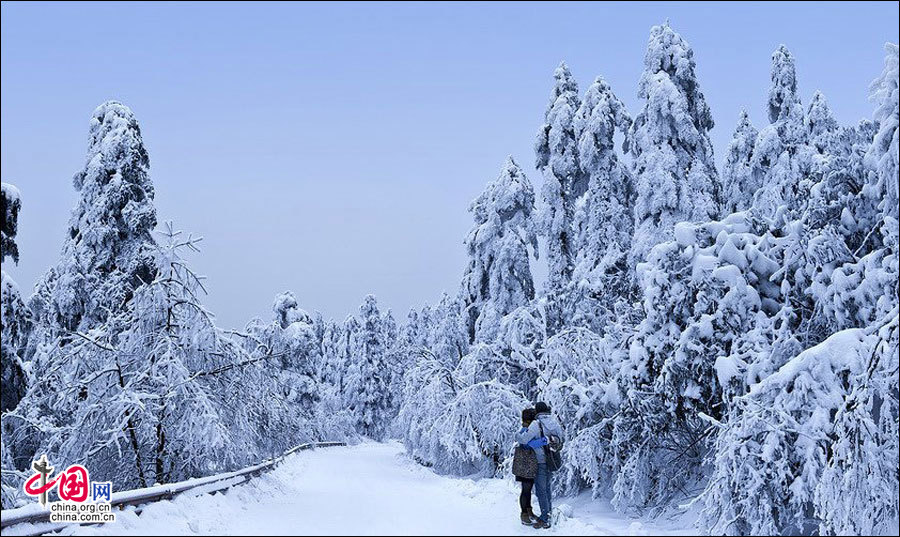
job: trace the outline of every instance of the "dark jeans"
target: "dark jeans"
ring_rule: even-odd
[[[521,491],[519,500],[522,513],[530,512],[532,508],[531,503],[532,490],[534,485],[534,480],[528,479],[520,479],[521,487]]]
[[[538,464],[537,474],[535,480],[535,492],[537,496],[541,512],[539,518],[545,522],[549,522],[552,509],[552,503],[550,485],[550,473],[547,468],[547,464]]]

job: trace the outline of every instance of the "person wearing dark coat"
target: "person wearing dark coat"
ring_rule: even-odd
[[[519,500],[521,511],[521,520],[523,525],[533,525],[537,520],[537,516],[533,513],[531,501],[534,483],[534,479],[521,478],[517,476],[515,479],[521,483],[521,490]],[[527,408],[522,411],[521,417],[522,419],[522,427],[520,434],[528,429],[536,417],[536,412],[534,408]]]
[[[516,439],[518,443],[534,450],[538,464],[537,474],[534,481],[535,494],[537,495],[541,513],[534,525],[538,529],[547,529],[551,526],[552,498],[550,484],[550,471],[547,464],[544,447],[550,443],[548,437],[554,436],[563,442],[564,436],[560,423],[552,416],[550,407],[545,402],[536,402],[535,407],[535,419],[529,426],[518,433]]]

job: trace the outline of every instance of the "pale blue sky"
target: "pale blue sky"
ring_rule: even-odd
[[[639,106],[635,95],[649,28],[667,19],[693,45],[701,85],[717,123],[712,135],[719,164],[741,107],[746,107],[757,126],[764,124],[770,53],[783,42],[796,56],[800,91],[806,103],[815,89],[823,91],[841,123],[872,116],[866,86],[882,69],[884,42],[898,40],[898,3],[694,4],[326,4],[32,4],[3,2],[0,101],[3,181],[15,183],[23,193],[19,267],[5,266],[27,294],[40,274],[56,261],[75,196],[70,177],[83,165],[90,112],[105,99],[118,99],[130,106],[138,117],[150,156],[159,217],[204,237],[203,253],[193,259],[196,269],[209,276],[209,305],[224,326],[241,327],[253,315],[269,316],[274,294],[291,288],[305,308],[340,318],[355,310],[369,291],[402,318],[410,306],[436,300],[442,290],[455,292],[466,262],[462,242],[471,220],[466,207],[511,153],[538,187],[531,145],[547,104],[555,65],[565,58],[583,89],[601,73],[634,114]]]

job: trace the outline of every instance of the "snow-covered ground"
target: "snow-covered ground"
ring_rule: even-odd
[[[336,535],[354,534],[459,535],[526,535],[540,532],[519,523],[516,482],[497,479],[470,480],[440,476],[410,460],[399,443],[366,443],[357,446],[322,449],[292,455],[275,471],[221,494],[178,497],[172,501],[147,505],[139,516],[132,511],[119,512],[117,523],[95,527],[67,527],[61,534],[275,534],[313,534]],[[663,522],[628,519],[612,512],[605,502],[579,498],[557,500],[556,506],[562,514],[551,533],[585,535],[688,535],[694,533],[685,523],[667,524]]]

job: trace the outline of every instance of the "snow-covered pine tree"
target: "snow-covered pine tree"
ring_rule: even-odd
[[[428,346],[428,337],[426,324],[429,306],[425,305],[421,312],[411,307],[405,321],[397,329],[397,336],[390,353],[393,366],[391,391],[398,414],[405,401],[406,372],[413,368],[423,356],[432,352]]]
[[[276,296],[272,306],[275,319],[271,324],[260,326],[261,330],[251,332],[273,358],[265,366],[279,387],[281,399],[291,408],[293,413],[307,420],[311,419],[318,398],[317,387],[318,370],[321,359],[321,343],[317,336],[313,319],[305,310],[301,309],[295,295],[289,290]]]
[[[311,315],[311,324],[315,339],[318,342],[321,353],[321,343],[323,340],[325,331],[327,326],[327,322],[324,316],[320,311],[316,310]]]
[[[547,239],[547,260],[549,267],[546,292],[549,323],[551,330],[556,330],[564,322],[566,303],[563,293],[571,280],[575,251],[575,241],[573,223],[576,201],[587,189],[587,176],[582,172],[578,162],[577,141],[574,126],[575,115],[579,107],[578,85],[565,62],[561,62],[554,72],[555,82],[543,124],[539,129],[535,143],[536,167],[544,176],[539,218],[540,234]]]
[[[854,126],[840,126],[838,151],[833,157],[824,171],[827,188],[813,193],[819,197],[834,197],[819,204],[827,208],[826,212],[812,216],[819,219],[828,218],[840,221],[840,229],[845,238],[848,248],[858,256],[875,248],[879,242],[877,234],[870,235],[870,231],[875,228],[880,212],[878,208],[880,201],[872,198],[863,193],[872,173],[872,166],[866,162],[866,156],[879,129],[879,122],[863,118]],[[870,242],[873,237],[876,241]]]
[[[356,424],[350,411],[345,407],[342,389],[346,367],[346,341],[342,326],[330,320],[323,323],[321,342],[321,356],[316,365],[315,374],[315,386],[317,401],[314,409],[304,409],[304,416],[313,415],[312,422],[301,425],[305,431],[313,436],[313,440],[329,439],[336,440],[350,440],[356,438]]]
[[[340,383],[342,372],[340,368],[338,354],[338,347],[341,336],[341,327],[333,321],[326,322],[321,345],[321,359],[316,374],[319,382],[337,387]]]
[[[879,156],[862,161],[860,147],[874,127],[865,122],[854,128],[835,127],[823,98],[817,97],[806,122],[811,169],[799,184],[810,184],[809,196],[782,212],[756,248],[779,270],[755,285],[764,296],[762,283],[779,284],[782,293],[773,316],[759,316],[739,345],[752,351],[732,364],[745,363],[747,394],[734,399],[727,421],[720,425],[714,449],[714,469],[703,497],[706,504],[700,523],[714,532],[766,534],[786,533],[855,534],[880,533],[890,524],[896,524],[898,479],[896,463],[898,449],[897,366],[897,261],[890,251],[897,243],[897,227],[875,207],[891,195],[878,187],[887,177],[896,190],[897,173],[898,62],[896,45],[888,45],[884,73],[871,85],[879,129],[868,152]],[[882,247],[877,231],[887,230],[888,241]],[[896,212],[896,196],[887,210]],[[861,224],[869,233],[858,233]]]
[[[588,89],[574,120],[581,172],[588,177],[588,190],[578,203],[574,218],[575,240],[574,264],[571,293],[576,297],[572,322],[598,331],[603,329],[615,314],[616,304],[623,299],[630,303],[634,290],[633,268],[627,263],[633,234],[634,206],[634,187],[630,171],[617,154],[614,140],[617,133],[625,135],[624,151],[628,151],[628,138],[632,120],[625,107],[602,77],[598,77]]]
[[[780,45],[772,54],[771,83],[768,99],[768,116],[770,123],[760,131],[753,152],[752,160],[755,173],[759,174],[762,187],[755,192],[753,206],[762,217],[771,218],[784,206],[781,211],[795,212],[802,197],[801,180],[810,173],[812,164],[804,113],[797,89],[796,71],[794,58],[786,46]]]
[[[357,431],[362,435],[377,440],[383,440],[391,419],[391,399],[388,390],[390,372],[386,358],[387,350],[385,338],[384,321],[378,308],[376,298],[372,295],[368,295],[360,307],[358,326],[348,330],[349,342],[348,363],[343,390],[347,407],[355,419]]]
[[[340,335],[336,345],[336,364],[335,369],[339,372],[338,379],[338,386],[343,402],[342,407],[350,409],[354,403],[356,387],[354,383],[351,390],[351,382],[356,382],[358,377],[351,375],[351,369],[352,363],[355,359],[354,353],[359,336],[360,324],[356,317],[351,314],[346,317],[340,328]]]
[[[865,163],[865,155],[871,146],[877,127],[872,121],[862,120],[855,126],[840,126],[834,118],[822,93],[816,92],[807,111],[807,121],[812,169],[810,178],[813,183],[800,206],[804,207],[801,220],[810,233],[806,258],[813,260],[812,269],[807,269],[811,283],[805,291],[818,303],[815,324],[822,327],[820,338],[841,329],[853,326],[865,326],[869,321],[857,323],[847,322],[852,313],[842,307],[841,300],[835,300],[836,294],[846,290],[843,279],[847,273],[844,269],[858,266],[858,259],[864,257],[880,244],[879,237],[870,238],[870,231],[875,228],[878,215],[877,202],[861,194],[870,182],[871,168]]]
[[[644,103],[632,126],[630,146],[633,164],[636,193],[635,208],[635,231],[630,257],[632,266],[643,260],[654,245],[672,238],[675,224],[682,221],[701,222],[716,218],[720,211],[720,185],[713,159],[713,152],[708,133],[714,125],[711,113],[699,85],[693,51],[687,42],[666,23],[652,28],[644,60],[644,69],[639,82],[638,96]]]
[[[465,241],[471,259],[462,282],[461,301],[465,305],[469,340],[473,345],[459,361],[454,373],[462,386],[435,425],[446,460],[455,462],[455,472],[471,467],[494,473],[507,455],[498,423],[507,423],[510,416],[494,417],[477,414],[478,404],[514,415],[517,409],[504,407],[524,401],[523,392],[533,390],[537,350],[545,338],[544,318],[529,306],[535,297],[528,255],[528,246],[536,250],[537,244],[532,219],[534,196],[531,185],[511,156],[498,176],[470,206],[476,224]]]
[[[864,121],[857,127],[842,127],[837,124],[822,94],[817,91],[805,116],[797,98],[789,110],[783,110],[781,118],[760,133],[760,141],[774,133],[776,151],[781,146],[776,162],[770,169],[766,187],[757,192],[753,213],[767,223],[769,243],[767,255],[783,267],[774,277],[781,287],[781,317],[784,321],[773,341],[773,346],[788,349],[782,344],[794,341],[793,350],[786,353],[772,352],[773,366],[778,367],[801,350],[813,346],[841,328],[862,325],[842,324],[846,314],[837,310],[833,297],[835,290],[844,288],[842,266],[855,263],[865,249],[860,247],[868,230],[864,226],[871,221],[871,209],[858,194],[870,172],[865,168],[863,153],[872,134],[872,127]],[[778,49],[773,73],[773,83],[791,86],[784,80],[794,80],[789,76],[779,76],[783,71],[791,72],[794,64],[786,50]],[[772,203],[767,208],[757,204],[765,195]],[[779,92],[773,90],[773,94],[788,95],[788,90]]]
[[[60,260],[38,283],[30,305],[39,320],[37,332],[42,339],[56,337],[71,338],[71,331],[88,331],[123,309],[139,285],[153,281],[155,276],[153,229],[156,225],[156,212],[153,204],[154,190],[149,175],[149,157],[142,140],[140,127],[132,111],[120,102],[110,101],[98,107],[92,115],[86,165],[74,176],[73,183],[80,196],[71,217]]]
[[[780,44],[772,54],[772,65],[770,73],[771,84],[768,95],[767,108],[768,117],[771,124],[790,117],[794,108],[800,104],[800,99],[798,94],[795,63],[792,55],[785,45]]]
[[[409,355],[407,359],[411,358],[415,353],[427,347],[427,337],[422,322],[423,316],[415,308],[411,308],[408,313],[406,321],[399,327],[397,345],[403,349]]]
[[[29,326],[27,310],[22,300],[18,286],[4,271],[0,270],[0,285],[2,289],[0,296],[0,376],[0,413],[14,409],[25,394],[27,387],[27,378],[21,357]],[[5,263],[8,257],[17,263],[19,258],[19,252],[15,239],[18,229],[18,214],[21,208],[21,195],[16,187],[7,183],[2,183],[2,233],[0,233],[0,258]],[[22,475],[16,471],[12,453],[7,449],[6,440],[17,438],[14,429],[19,423],[4,421],[1,426],[3,439],[0,443],[0,466],[2,473],[0,480],[0,505],[4,509],[12,508],[21,495]]]
[[[831,110],[824,95],[821,91],[815,91],[806,113],[805,118],[809,142],[819,155],[828,155],[834,153],[838,150],[840,127]]]
[[[2,184],[2,211],[3,215],[2,226],[2,231],[0,231],[0,256],[4,262],[8,256],[14,263],[18,263],[19,259],[19,251],[15,239],[18,232],[18,216],[21,209],[21,194],[15,186],[4,181]]]
[[[468,352],[469,348],[469,341],[463,304],[458,296],[452,296],[445,292],[436,306],[430,307],[423,310],[423,328],[426,332],[427,346],[438,360],[442,362],[448,369],[453,369]]]
[[[877,335],[873,350],[865,352],[864,372],[849,378],[849,393],[835,414],[826,452],[830,454],[815,489],[815,508],[821,534],[869,534],[888,533],[898,518],[898,492],[900,480],[896,466],[900,444],[900,412],[896,395],[898,380],[898,327],[897,314],[898,270],[898,148],[900,108],[900,64],[897,45],[887,43],[884,71],[870,86],[870,98],[876,105],[874,117],[879,129],[871,141],[864,163],[871,172],[863,175],[865,179],[858,195],[851,219],[860,224],[865,233],[860,243],[854,246],[858,260],[845,264],[834,271],[830,284],[820,295],[825,315],[834,316],[839,327],[860,326]]]
[[[396,416],[400,402],[400,393],[402,389],[402,375],[408,364],[406,354],[401,350],[399,342],[399,328],[390,308],[381,315],[381,335],[384,347],[384,371],[386,385],[385,392],[387,396],[387,408],[384,419],[385,435],[389,433],[392,423]]]
[[[27,381],[21,358],[21,354],[29,327],[28,314],[15,281],[4,271],[0,271],[2,290],[0,297],[0,330],[2,337],[0,344],[0,385],[2,393],[0,397],[0,411],[4,412],[15,407],[24,395]],[[0,235],[0,258],[5,264],[8,256],[15,264],[19,261],[19,251],[15,239],[18,229],[18,215],[21,208],[21,197],[17,187],[7,183],[2,183],[2,235]]]
[[[876,104],[875,116],[880,127],[866,156],[867,160],[875,171],[875,181],[864,188],[863,194],[880,200],[878,207],[881,219],[876,225],[881,234],[884,247],[884,259],[878,280],[884,282],[883,293],[877,293],[876,316],[890,310],[890,295],[897,299],[900,250],[900,202],[898,198],[898,174],[900,174],[900,148],[900,106],[897,101],[900,94],[900,64],[897,44],[888,43],[884,46],[886,50],[885,67],[881,76],[872,83],[871,98]]]
[[[848,242],[847,247],[855,249],[862,240],[864,232],[860,227],[865,222],[858,221],[853,215],[863,216],[861,212],[870,213],[871,207],[859,207],[858,193],[865,183],[868,172],[863,161],[865,152],[870,146],[875,133],[874,125],[868,121],[862,121],[856,126],[841,127],[831,112],[823,93],[816,91],[805,115],[811,163],[810,179],[816,183],[809,190],[809,197],[801,206],[805,205],[807,224],[812,229],[822,229],[835,222],[835,228]]]
[[[841,128],[836,124],[821,93],[815,97],[810,108],[812,118],[806,117],[797,94],[794,61],[788,50],[783,45],[774,52],[768,110],[771,123],[758,134],[751,156],[752,177],[761,181],[746,221],[746,230],[737,235],[729,230],[730,240],[743,245],[746,259],[756,258],[747,268],[737,266],[745,280],[759,294],[765,315],[757,317],[732,346],[735,354],[728,358],[749,374],[743,379],[749,385],[757,382],[805,349],[821,341],[839,328],[833,315],[828,314],[830,300],[823,300],[836,268],[854,259],[849,245],[861,242],[859,224],[852,216],[855,192],[859,190],[864,177],[859,139],[866,128]],[[771,264],[781,268],[767,275],[757,272]],[[819,143],[809,142],[814,137]]]
[[[97,357],[80,352],[96,351],[100,348],[84,348],[84,342],[100,338],[89,334],[98,329],[107,337],[116,338],[110,331],[122,331],[124,326],[110,320],[121,319],[127,314],[136,289],[155,280],[157,272],[156,257],[157,247],[152,235],[157,220],[153,203],[154,190],[149,177],[149,160],[137,121],[130,109],[118,102],[110,101],[98,107],[91,117],[88,149],[84,167],[74,177],[73,182],[79,197],[72,214],[59,261],[38,282],[28,304],[33,324],[28,340],[24,357],[32,362],[35,381],[24,398],[31,400],[21,415],[9,419],[44,419],[53,425],[28,429],[28,437],[21,437],[8,446],[17,460],[25,460],[49,440],[47,431],[55,427],[71,427],[81,395],[65,399],[63,392],[91,369],[88,363]]]
[[[528,246],[537,251],[537,241],[532,220],[534,209],[534,193],[530,182],[513,159],[508,157],[497,179],[490,183],[469,207],[475,223],[464,241],[470,260],[461,283],[461,299],[465,308],[469,342],[492,341],[496,338],[501,318],[534,299],[534,287],[530,268]]]
[[[755,172],[752,164],[754,146],[759,133],[752,124],[746,111],[742,110],[731,141],[727,149],[722,174],[724,212],[728,214],[749,209],[752,203],[754,193],[761,187],[759,174]]]
[[[898,172],[898,124],[900,113],[898,109],[898,70],[898,44],[889,43],[884,46],[886,50],[885,67],[880,77],[873,81],[870,90],[871,100],[876,103],[875,116],[881,126],[867,156],[877,175],[877,181],[869,190],[868,195],[881,200],[879,207],[886,218],[892,218],[894,228],[900,215],[898,207],[898,184],[896,180]],[[896,254],[897,237],[895,228],[892,242],[886,240],[885,244],[893,246]],[[889,225],[885,220],[885,225]]]

